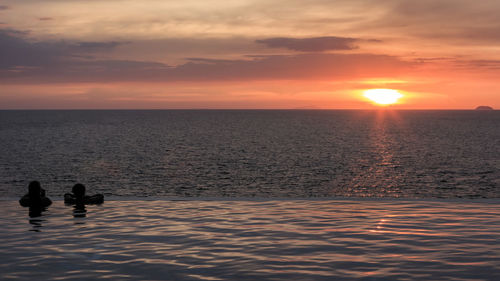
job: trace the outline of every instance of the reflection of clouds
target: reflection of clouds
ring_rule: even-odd
[[[500,229],[497,203],[443,202],[372,200],[315,200],[227,201],[215,201],[108,201],[105,206],[87,206],[92,214],[84,227],[72,224],[73,219],[67,208],[52,208],[50,223],[43,227],[50,231],[50,239],[44,239],[33,252],[33,236],[25,233],[25,226],[18,226],[24,215],[17,205],[5,202],[1,210],[14,215],[0,218],[5,231],[0,232],[1,245],[0,272],[26,280],[36,274],[39,279],[49,280],[56,276],[65,276],[69,279],[108,279],[127,278],[141,280],[159,280],[166,276],[179,280],[188,280],[195,275],[205,280],[221,278],[225,280],[267,280],[271,279],[334,280],[372,276],[378,279],[388,279],[401,273],[414,280],[421,276],[434,276],[433,280],[449,280],[451,276],[473,276],[478,279],[486,279],[496,268],[492,262],[500,249],[497,242]],[[25,268],[36,262],[44,270],[26,272]],[[414,262],[426,262],[424,267]]]
[[[464,227],[463,223],[455,222],[433,225],[431,229],[428,224],[420,226],[412,222],[418,220],[418,217],[422,218],[423,217],[430,219],[435,215],[433,214],[424,212],[417,215],[408,214],[404,215],[390,215],[383,219],[379,219],[374,228],[368,230],[369,232],[390,234],[394,235],[415,236],[423,236],[446,237],[458,237],[459,235],[449,233],[449,227]]]

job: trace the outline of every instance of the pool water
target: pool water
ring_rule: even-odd
[[[21,208],[16,200],[1,200],[2,209],[0,240],[0,280],[7,280],[270,280],[500,280],[500,209],[498,200],[447,200],[343,200],[171,200],[130,200],[108,201],[101,205],[87,205],[85,211],[77,211],[57,200],[41,217],[29,218],[27,208]]]

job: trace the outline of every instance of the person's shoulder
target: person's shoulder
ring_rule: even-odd
[[[52,203],[51,199],[47,197],[42,197],[42,205],[45,207],[47,207],[51,205]]]
[[[69,203],[71,204],[76,202],[76,199],[74,195],[69,193],[65,193],[67,194],[64,194],[64,201],[65,203]]]
[[[97,194],[90,196],[86,196],[86,199],[87,203],[92,204],[100,204],[104,202],[104,195],[102,194]]]
[[[20,200],[19,201],[20,205],[24,207],[29,207],[30,205],[30,199],[28,194],[27,194],[23,196],[22,196]]]

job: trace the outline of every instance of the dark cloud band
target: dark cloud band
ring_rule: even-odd
[[[232,81],[308,79],[313,80],[333,80],[348,79],[378,75],[393,75],[413,64],[393,56],[373,54],[349,54],[310,52],[293,55],[278,55],[248,56],[248,59],[225,59],[189,58],[186,63],[175,66],[170,66],[159,62],[124,60],[107,60],[99,59],[98,52],[114,48],[125,43],[115,42],[84,42],[76,43],[54,42],[32,42],[26,39],[26,34],[14,31],[0,30],[0,55],[5,56],[0,62],[0,80],[18,83],[84,82],[137,81],[171,82],[182,81]],[[273,40],[271,44],[284,45],[302,50],[319,50],[347,48],[356,39],[324,37],[301,41]],[[308,46],[317,41],[317,46]]]
[[[320,52],[336,50],[350,50],[358,48],[355,44],[360,39],[330,36],[328,37],[299,38],[292,38],[282,37],[270,38],[256,41],[257,43],[264,44],[271,48],[283,48],[296,51],[309,52]]]

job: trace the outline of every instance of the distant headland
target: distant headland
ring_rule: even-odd
[[[493,110],[493,108],[489,106],[479,106],[474,109],[476,110],[482,111],[485,110]]]

